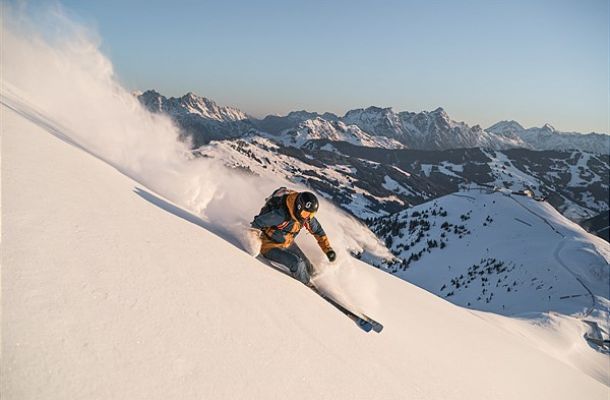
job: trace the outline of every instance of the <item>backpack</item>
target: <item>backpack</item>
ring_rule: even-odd
[[[288,194],[295,193],[296,191],[288,189],[285,187],[281,187],[276,189],[272,194],[265,199],[265,205],[260,209],[259,215],[262,215],[275,209],[282,208],[286,208],[285,202],[285,198]]]

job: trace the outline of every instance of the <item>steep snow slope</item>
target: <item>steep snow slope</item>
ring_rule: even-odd
[[[381,399],[572,398],[606,399],[608,388],[592,378],[556,360],[474,314],[389,275],[354,261],[327,273],[359,283],[373,284],[377,288],[375,300],[359,297],[356,289],[350,297],[385,322],[386,330],[379,336],[367,335],[304,286],[256,261],[244,252],[201,227],[203,222],[92,156],[51,136],[49,126],[6,106],[3,99],[3,230],[2,397],[7,399],[52,398],[366,398]]]

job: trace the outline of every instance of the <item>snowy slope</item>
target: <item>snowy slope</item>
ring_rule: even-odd
[[[333,273],[353,282],[351,297],[384,322],[387,328],[380,336],[367,335],[302,285],[256,261],[246,253],[203,228],[195,216],[179,208],[94,157],[57,139],[40,120],[37,126],[3,104],[3,287],[2,398],[268,398],[430,398],[528,398],[605,399],[607,386],[537,350],[522,339],[469,312],[387,274],[354,261]],[[358,286],[375,287],[374,298],[360,297]]]
[[[569,363],[583,369],[608,382],[608,351],[586,342],[584,336],[599,335],[600,339],[608,339],[610,328],[608,321],[610,309],[610,249],[607,242],[586,232],[582,228],[566,219],[547,203],[505,192],[489,192],[485,188],[455,193],[415,207],[395,215],[381,219],[374,224],[373,229],[384,238],[394,253],[405,261],[387,268],[390,272],[458,305],[527,320],[530,327],[543,326],[551,330],[564,331],[571,347],[558,347],[549,351]],[[533,341],[540,341],[540,337],[533,336]]]
[[[56,22],[68,36],[49,39],[38,36],[22,19],[3,8],[1,106],[3,165],[2,276],[3,280],[1,398],[383,398],[604,398],[608,390],[587,357],[585,366],[568,363],[534,340],[552,332],[560,344],[571,343],[573,337],[562,330],[536,332],[509,319],[494,320],[481,313],[466,310],[349,257],[349,252],[362,251],[383,255],[383,249],[368,230],[324,201],[319,215],[340,258],[334,266],[326,264],[310,237],[302,236],[299,242],[322,271],[318,283],[383,321],[387,327],[380,336],[367,335],[304,286],[248,256],[241,232],[269,190],[285,180],[255,177],[227,169],[210,159],[192,159],[185,145],[177,141],[178,131],[167,118],[146,112],[117,82],[110,64],[82,29],[61,18]]]
[[[443,197],[380,220],[379,231],[386,237],[385,232],[395,231],[391,247],[395,254],[408,261],[399,268],[407,280],[428,288],[431,283],[440,286],[431,290],[460,304],[472,303],[476,308],[513,315],[527,312],[552,310],[574,314],[590,307],[591,299],[581,285],[562,264],[566,263],[563,259],[568,256],[577,258],[571,261],[577,269],[573,270],[591,289],[595,295],[610,299],[610,268],[608,264],[610,253],[606,242],[590,234],[564,217],[546,203],[514,194],[473,189]],[[570,294],[583,294],[577,298],[561,300],[560,297]],[[479,276],[489,277],[489,282],[482,285]]]

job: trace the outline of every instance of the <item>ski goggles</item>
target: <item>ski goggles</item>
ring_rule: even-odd
[[[314,212],[311,212],[306,210],[302,210],[300,213],[300,216],[304,219],[309,219],[313,218]]]

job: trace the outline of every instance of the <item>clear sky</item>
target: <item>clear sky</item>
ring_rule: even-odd
[[[608,133],[609,129],[609,0],[554,0],[496,1],[492,0],[400,1],[320,1],[316,0],[214,1],[113,1],[61,0],[69,14],[95,29],[101,38],[103,51],[110,57],[121,80],[129,89],[142,90],[153,88],[167,96],[178,96],[190,91],[210,98],[222,105],[233,105],[252,115],[284,114],[291,110],[330,111],[342,115],[348,110],[373,105],[411,111],[431,110],[441,106],[456,120],[486,127],[502,119],[515,119],[526,127],[543,125],[546,121],[559,130]]]

